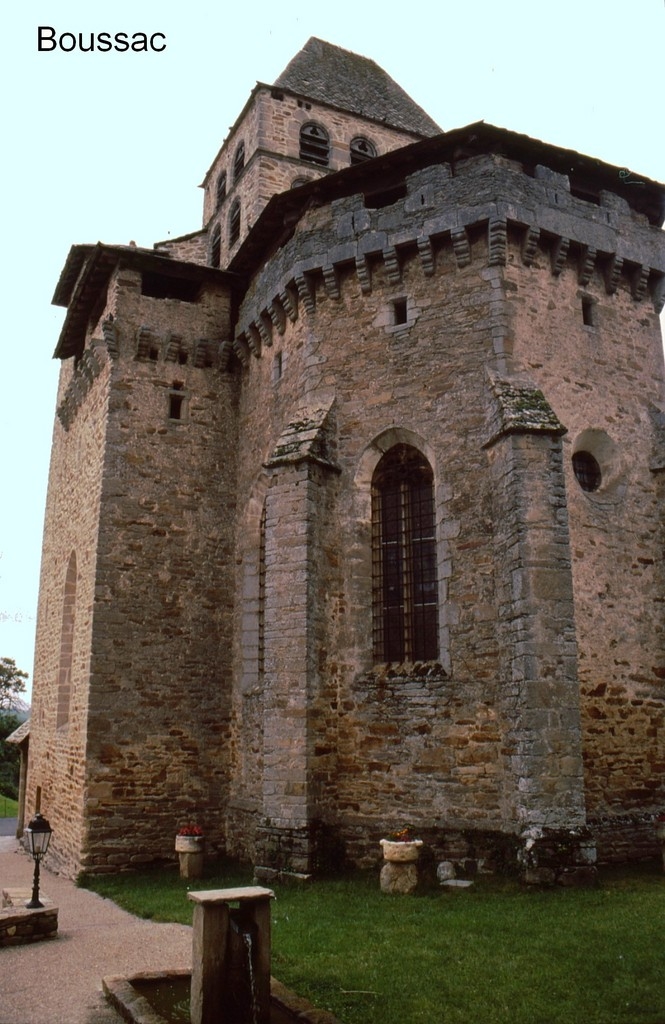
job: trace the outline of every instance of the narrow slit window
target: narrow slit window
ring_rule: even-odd
[[[182,417],[183,406],[184,400],[184,396],[176,394],[171,394],[169,397],[169,418],[173,420],[180,420]]]
[[[582,299],[582,310],[583,324],[586,326],[595,326],[595,316],[594,301],[585,295]]]
[[[186,397],[183,390],[183,385],[175,382],[169,394],[169,419],[176,421],[182,420],[184,416],[185,399]]]
[[[407,298],[401,298],[393,300],[393,321],[394,325],[407,324],[408,312]]]

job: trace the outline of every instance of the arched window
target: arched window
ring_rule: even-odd
[[[218,223],[213,230],[211,241],[210,258],[210,265],[215,268],[219,268],[221,260],[221,229]]]
[[[234,181],[237,181],[245,165],[245,147],[244,142],[240,142],[235,153],[233,165],[233,175]]]
[[[219,208],[226,196],[226,186],[227,180],[226,171],[222,171],[217,178],[216,187],[216,208]]]
[[[398,444],[385,453],[376,468],[372,481],[372,553],[374,658],[376,662],[438,660],[438,587],[437,582],[433,474],[427,459],[411,445]]]
[[[229,216],[229,246],[233,246],[240,236],[241,222],[241,209],[239,200],[236,199],[231,208]]]
[[[367,139],[363,137],[355,137],[350,144],[350,162],[352,166],[366,161],[376,156],[377,154],[375,146]]]
[[[299,154],[301,159],[307,162],[321,166],[328,166],[330,145],[328,133],[320,125],[310,122],[303,125],[300,130],[300,143]]]
[[[66,570],[61,628],[56,717],[56,729],[66,725],[69,721],[72,684],[71,676],[72,670],[77,578],[77,565],[76,554],[72,550]]]
[[[266,503],[264,502],[261,514],[259,532],[259,554],[258,577],[259,588],[258,599],[258,646],[257,655],[259,680],[263,679],[265,672],[265,610],[266,588]]]

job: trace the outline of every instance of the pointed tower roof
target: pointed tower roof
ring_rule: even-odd
[[[312,36],[302,49],[290,62],[275,82],[275,86],[394,127],[424,136],[432,136],[440,133],[441,129],[380,66],[373,61]]]

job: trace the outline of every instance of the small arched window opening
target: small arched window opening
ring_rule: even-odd
[[[407,444],[398,444],[385,453],[376,468],[372,481],[372,556],[374,660],[380,663],[438,659],[438,596],[433,479],[432,469],[422,453]]]
[[[217,178],[216,187],[216,208],[220,207],[226,197],[226,188],[227,180],[226,171],[222,171]]]
[[[602,480],[602,475],[599,463],[593,455],[587,451],[576,451],[572,457],[573,469],[577,480],[583,491],[590,492],[596,491],[600,487]]]
[[[329,162],[330,145],[328,133],[320,125],[310,122],[302,126],[300,132],[300,143],[299,154],[301,160],[320,166],[328,166]]]
[[[240,142],[235,153],[233,165],[233,173],[234,181],[237,181],[245,166],[245,146],[244,142]]]
[[[241,222],[241,209],[239,200],[236,200],[233,204],[229,216],[229,246],[233,246],[238,240],[240,236]]]
[[[351,165],[357,165],[375,157],[378,154],[375,147],[367,138],[358,136],[351,140],[350,147],[350,161]]]

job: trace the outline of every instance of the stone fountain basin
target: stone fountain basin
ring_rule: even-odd
[[[183,969],[160,972],[140,973],[128,977],[114,976],[103,978],[102,984],[105,995],[109,1001],[125,1020],[138,1024],[172,1024],[183,1021],[183,1017],[176,1017],[159,1008],[173,996],[168,994],[176,992],[176,1000],[184,999],[189,991],[192,973]],[[289,990],[275,979],[271,977],[271,1009],[270,1024],[341,1024],[336,1017],[326,1011],[318,1010],[307,1001]]]

